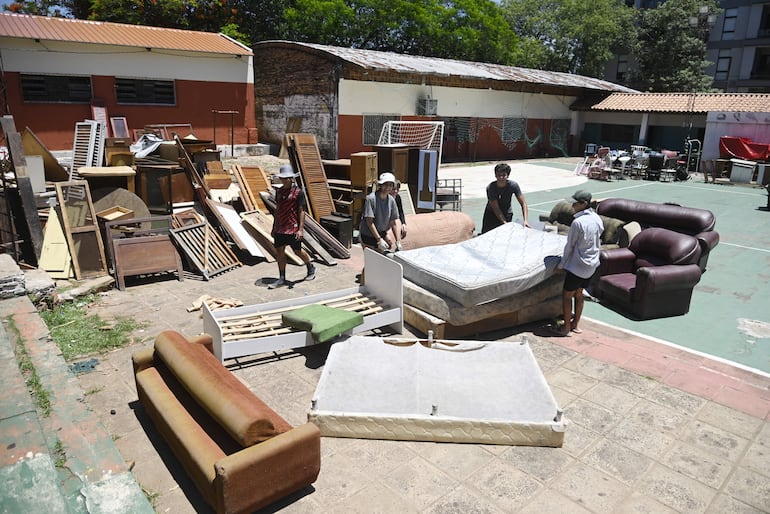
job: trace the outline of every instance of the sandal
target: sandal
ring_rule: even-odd
[[[577,328],[573,328],[572,331],[573,333],[577,334],[581,334],[583,331],[581,329]]]

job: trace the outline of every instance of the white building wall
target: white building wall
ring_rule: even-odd
[[[722,112],[712,112],[708,114],[705,134],[703,144],[703,159],[719,159],[719,139],[723,136],[745,137],[756,143],[770,144],[770,113]]]
[[[92,75],[144,79],[213,81],[220,82],[253,83],[253,60],[251,55],[238,58],[234,55],[208,54],[153,49],[149,51],[142,48],[43,41],[37,43],[30,39],[5,38],[0,40],[0,49],[4,71],[35,74],[88,76]]]
[[[437,100],[437,115],[443,117],[525,118],[536,119],[568,119],[572,116],[569,107],[576,97],[464,88],[460,88],[347,80],[339,80],[339,115],[385,114],[416,115],[418,99],[430,97]]]

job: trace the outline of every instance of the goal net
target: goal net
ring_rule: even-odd
[[[444,127],[444,122],[410,121],[387,121],[383,126],[379,138],[378,145],[403,144],[413,146],[418,146],[422,149],[429,150],[436,150],[438,159],[437,162],[441,163]]]

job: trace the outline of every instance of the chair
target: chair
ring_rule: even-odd
[[[589,289],[591,294],[610,305],[615,304],[622,310],[641,320],[682,315],[688,313],[693,290],[701,278],[701,271],[697,263],[700,256],[699,242],[693,237],[666,229],[654,227],[640,231],[627,248],[608,249],[600,251],[600,265]]]
[[[597,153],[597,157],[593,161],[590,166],[588,172],[588,178],[603,180],[608,180],[612,172],[612,161],[610,155],[610,147],[600,147]]]

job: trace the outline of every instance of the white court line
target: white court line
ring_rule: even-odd
[[[755,251],[770,253],[770,250],[761,248],[747,246],[738,244],[721,241],[720,240],[719,244],[723,244],[729,246],[745,249]]]

